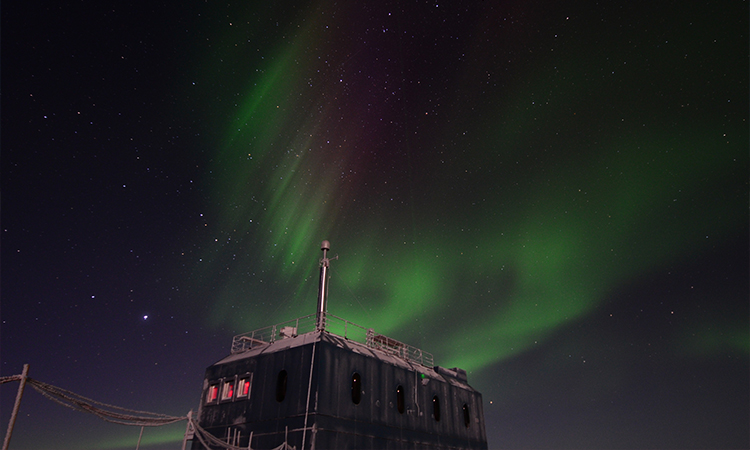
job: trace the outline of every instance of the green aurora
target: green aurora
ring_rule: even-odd
[[[212,49],[224,68],[203,74],[206,84],[236,86],[235,104],[221,106],[216,116],[226,119],[211,170],[216,208],[206,223],[215,234],[214,245],[202,250],[197,271],[215,280],[211,320],[214,326],[228,326],[240,332],[314,311],[319,240],[329,239],[342,258],[334,263],[329,312],[429,349],[443,364],[477,370],[525,351],[601,307],[618,288],[649,272],[662,271],[689,256],[726,242],[743,230],[747,159],[742,140],[744,124],[717,121],[692,127],[686,115],[677,133],[660,114],[680,93],[664,84],[651,87],[663,99],[646,109],[627,96],[610,100],[604,109],[594,104],[617,82],[623,90],[642,89],[639,77],[591,77],[598,69],[585,47],[564,49],[565,56],[536,59],[536,66],[508,81],[512,95],[496,90],[497,101],[484,101],[471,79],[479,69],[466,66],[453,88],[462,94],[447,98],[425,132],[424,119],[404,110],[418,110],[422,105],[393,106],[386,95],[375,113],[363,104],[385,76],[353,49],[349,52],[334,44],[343,38],[325,35],[323,7],[312,8],[303,25],[275,32],[281,41],[266,48],[238,50],[236,44],[246,29],[235,23]],[[717,346],[747,351],[747,340],[730,338],[745,326],[739,320]],[[420,87],[407,76],[417,70],[409,66],[395,89],[402,98]],[[483,120],[470,122],[460,117],[472,103]],[[369,86],[352,74],[372,69]],[[324,64],[314,59],[311,51],[334,56]],[[737,199],[731,209],[716,198]],[[565,59],[583,62],[563,70]]]
[[[32,273],[18,283],[29,312],[7,325],[36,335],[13,341],[25,359],[33,348],[39,354],[33,366],[56,384],[129,407],[182,415],[199,402],[201,370],[229,350],[229,336],[314,313],[321,239],[332,243],[329,313],[433,353],[437,365],[467,369],[470,383],[483,393],[489,448],[669,448],[684,442],[705,444],[748,423],[736,411],[746,391],[725,393],[721,381],[733,388],[750,352],[746,287],[726,278],[713,257],[747,241],[749,193],[747,46],[734,43],[748,28],[692,5],[601,5],[472,2],[468,5],[317,2],[160,5],[169,12],[158,20],[135,8],[126,26],[106,25],[101,41],[109,53],[100,58],[98,43],[85,11],[70,18],[73,28],[46,9],[47,23],[58,35],[16,40],[43,51],[30,88],[15,95],[34,105],[22,116],[28,134],[17,140],[7,179],[20,180],[15,195],[32,200],[15,211],[36,213],[4,231],[17,240],[22,228],[34,245],[6,245],[8,274],[21,267]],[[14,442],[21,448],[134,448],[139,429],[64,416],[24,400],[28,413]],[[143,448],[175,448],[184,436],[184,423],[143,431]],[[89,78],[92,88],[59,90],[56,76],[69,66],[71,85]],[[54,156],[40,162],[25,141],[52,147]],[[48,83],[58,100],[43,107],[45,91],[35,83]],[[77,58],[48,69],[50,57],[69,54]],[[156,93],[164,103],[148,114],[142,111]],[[102,6],[96,24],[111,21],[110,6]],[[131,33],[147,18],[152,33]],[[122,156],[112,145],[122,126]],[[701,272],[700,287],[685,279]],[[90,142],[65,137],[80,131]],[[104,62],[115,78],[98,73]],[[28,225],[55,222],[55,230]]]

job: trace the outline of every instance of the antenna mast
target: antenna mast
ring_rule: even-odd
[[[330,242],[324,239],[321,244],[321,249],[323,252],[323,257],[320,261],[320,270],[319,289],[317,307],[317,331],[325,331],[325,316],[327,312],[328,274],[328,270],[331,260],[338,259],[338,255],[330,260],[327,256],[327,253],[330,248]]]

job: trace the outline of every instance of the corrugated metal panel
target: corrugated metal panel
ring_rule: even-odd
[[[249,399],[239,399],[211,404],[205,404],[205,388],[199,419],[199,425],[219,438],[239,434],[239,445],[247,446],[250,432],[253,432],[253,448],[273,448],[284,442],[284,436],[287,430],[294,430],[303,428],[312,352],[312,345],[306,345],[275,352],[250,355],[243,359],[236,359],[223,364],[221,362],[208,368],[206,372],[207,386],[249,372],[253,373]],[[283,370],[287,372],[286,394],[283,401],[278,402],[276,398],[278,375]],[[293,432],[292,437],[300,440],[296,447],[301,449],[301,432]],[[193,448],[201,448],[201,444],[194,443]]]
[[[210,385],[253,372],[250,398],[202,405],[200,412],[200,425],[219,438],[228,437],[238,445],[247,446],[251,431],[253,435],[252,445],[253,449],[271,449],[284,442],[284,435],[288,436],[288,443],[302,450],[308,386],[312,386],[304,449],[487,449],[486,438],[482,418],[481,395],[449,370],[436,371],[348,341],[340,337],[323,333],[318,339],[302,336],[291,338],[281,346],[271,344],[267,347],[233,355],[208,368],[203,399]],[[287,389],[283,402],[276,401],[277,376],[283,369],[287,374]],[[352,401],[352,376],[359,373],[361,395],[358,405]],[[436,421],[433,414],[433,396],[439,397],[441,413],[440,421]],[[398,411],[397,386],[404,388],[404,413]],[[463,404],[468,405],[472,419],[469,428],[464,425]],[[312,380],[310,374],[314,347],[315,360]]]

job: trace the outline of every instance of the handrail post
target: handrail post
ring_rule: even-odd
[[[27,379],[29,368],[29,364],[25,364],[21,376],[20,383],[15,401],[14,407],[12,411],[3,445],[2,450],[8,450],[9,444],[20,405],[21,400]]]

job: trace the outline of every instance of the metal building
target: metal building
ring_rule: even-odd
[[[323,241],[324,257],[321,261],[321,285],[316,314],[240,335],[233,339],[231,354],[208,368],[205,377],[198,422],[201,428],[230,445],[257,449],[292,448],[298,450],[357,449],[487,449],[481,394],[468,385],[465,371],[434,366],[433,355],[326,313],[327,252],[329,243]],[[204,448],[200,442],[193,441],[193,450]]]

